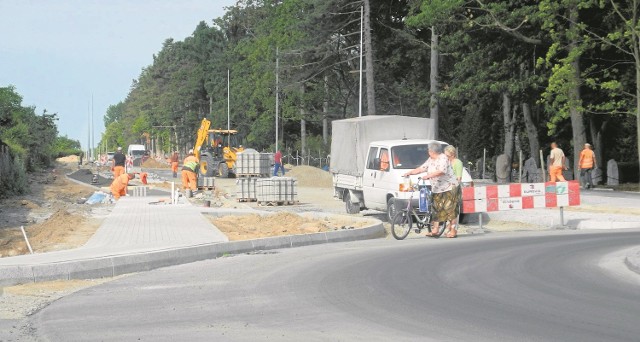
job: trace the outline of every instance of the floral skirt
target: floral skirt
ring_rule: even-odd
[[[461,198],[461,194],[459,190],[459,186],[455,186],[452,190],[440,193],[433,193],[432,206],[431,204],[432,221],[442,222],[457,219],[460,213],[460,208],[459,203]]]

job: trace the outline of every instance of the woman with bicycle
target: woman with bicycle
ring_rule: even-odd
[[[441,144],[437,143],[431,143],[428,147],[428,153],[429,157],[425,163],[413,170],[409,171],[404,175],[405,177],[418,174],[425,173],[421,178],[430,181],[431,185],[431,190],[433,197],[431,205],[432,217],[433,224],[430,232],[425,236],[434,237],[438,236],[440,222],[443,222],[456,220],[459,214],[458,197],[459,197],[457,189],[458,181],[455,176],[449,160],[443,152],[443,148]],[[447,237],[455,237],[456,235],[451,234]]]

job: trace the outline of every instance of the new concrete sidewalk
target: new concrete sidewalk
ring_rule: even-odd
[[[119,200],[112,211],[95,233],[84,246],[76,249],[4,258],[0,258],[0,284],[6,279],[17,276],[31,278],[57,277],[66,270],[74,271],[74,263],[83,260],[96,260],[114,256],[188,247],[198,245],[228,241],[227,237],[214,226],[193,206],[189,204],[168,205],[151,203],[159,200],[154,197],[133,197],[127,196]]]
[[[94,235],[85,245],[77,249],[4,258],[0,258],[0,287],[23,283],[64,279],[84,279],[108,277],[219,257],[226,254],[244,253],[249,251],[292,247],[331,242],[360,240],[385,236],[384,228],[380,221],[368,219],[354,218],[354,220],[365,220],[370,223],[367,228],[302,235],[285,236],[244,241],[228,242],[228,238],[203,216],[203,212],[214,215],[219,214],[215,208],[199,208],[187,203],[174,205],[155,204],[161,197],[127,197],[120,198],[112,211]]]

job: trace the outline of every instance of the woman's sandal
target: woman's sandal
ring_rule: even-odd
[[[429,232],[424,236],[429,237],[438,238],[439,236],[437,232],[436,233],[429,231],[431,232]]]
[[[449,238],[457,238],[457,233],[455,234],[454,235],[451,231],[447,233],[446,237]]]

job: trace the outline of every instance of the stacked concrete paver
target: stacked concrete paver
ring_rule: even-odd
[[[266,178],[258,179],[256,186],[257,202],[263,205],[270,205],[293,204],[298,202],[296,179],[289,177],[273,177],[271,178]]]

